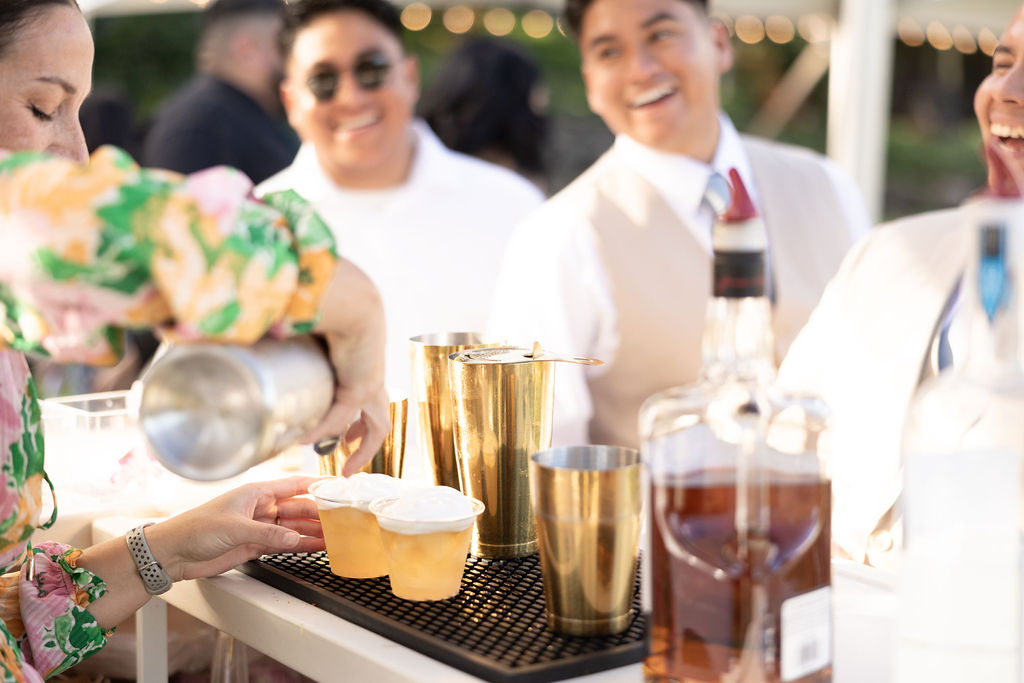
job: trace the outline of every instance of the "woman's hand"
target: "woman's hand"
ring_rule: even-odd
[[[247,484],[221,495],[202,505],[147,528],[145,533],[153,553],[174,581],[213,576],[267,553],[286,552],[314,552],[325,549],[315,501],[302,496],[317,477],[294,477],[276,481]]]
[[[316,330],[325,337],[336,378],[335,401],[319,423],[302,440],[307,443],[313,443],[325,438],[337,436],[349,442],[360,438],[359,447],[346,462],[343,472],[346,476],[352,474],[372,459],[390,429],[388,414],[388,398],[385,386],[385,332],[384,313],[379,294],[370,279],[350,261],[339,259],[334,276],[321,302],[321,318]]]

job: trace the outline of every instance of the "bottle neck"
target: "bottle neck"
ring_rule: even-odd
[[[748,381],[758,383],[770,383],[775,377],[773,332],[771,327],[772,313],[770,302],[765,296],[729,297],[716,296],[709,299],[702,341],[702,379],[716,383],[728,380]]]
[[[1020,324],[1024,319],[1024,299],[1020,295],[1018,284],[1021,271],[1017,262],[1021,245],[1015,244],[1017,237],[1005,222],[998,220],[982,220],[973,231],[973,253],[961,284],[961,295],[969,328],[968,346],[964,367],[966,371],[977,373],[988,370],[1024,367],[1024,337]]]

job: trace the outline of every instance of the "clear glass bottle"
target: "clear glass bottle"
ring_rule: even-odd
[[[961,284],[959,313],[968,327],[967,353],[952,368],[923,383],[911,401],[905,424],[903,444],[903,551],[898,603],[895,681],[940,683],[966,680],[1017,683],[1024,679],[1021,664],[1021,602],[1022,458],[1024,446],[1024,306],[1019,284],[1024,271],[1024,201],[989,197],[965,204],[965,235],[971,242],[971,253]]]
[[[764,288],[765,232],[737,175],[733,171],[734,205],[714,226],[714,294],[708,305],[702,348],[704,356],[700,380],[650,397],[641,410],[642,449],[650,482],[649,519],[645,558],[645,605],[650,613],[649,652],[644,664],[646,681],[757,683],[792,681],[822,683],[831,680],[830,485],[817,456],[818,439],[827,424],[823,405],[812,398],[786,395],[776,390],[770,304]]]

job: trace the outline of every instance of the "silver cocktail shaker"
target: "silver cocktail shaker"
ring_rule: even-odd
[[[154,363],[144,379],[139,409],[139,424],[153,455],[172,472],[194,480],[215,480],[234,476],[284,450],[319,422],[331,404],[334,393],[334,375],[323,348],[310,337],[281,340],[264,339],[251,346],[200,344],[175,346]]]

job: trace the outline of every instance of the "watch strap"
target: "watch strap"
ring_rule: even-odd
[[[145,527],[150,526],[152,521],[138,526],[127,533],[126,538],[127,544],[145,588],[150,595],[159,595],[170,589],[173,583],[172,579],[154,557],[147,543],[144,531]]]

